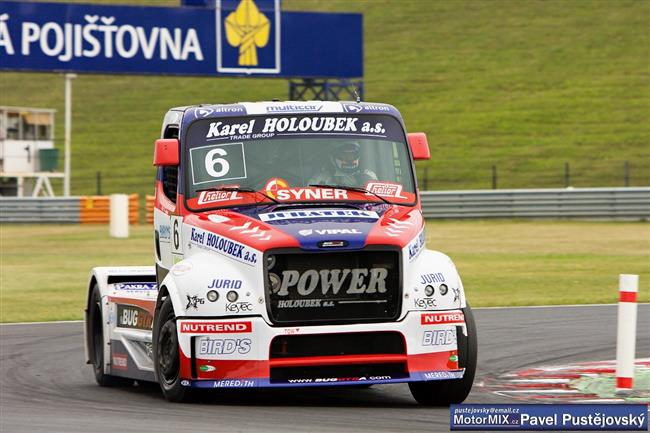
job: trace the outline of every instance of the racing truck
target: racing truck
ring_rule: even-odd
[[[96,267],[90,272],[85,313],[85,354],[99,386],[115,386],[141,381],[157,382],[168,401],[190,401],[201,389],[345,386],[361,388],[377,384],[407,383],[415,400],[424,405],[446,405],[463,402],[471,390],[477,362],[477,331],[459,274],[448,255],[425,248],[425,225],[413,162],[431,158],[425,133],[407,133],[398,109],[383,103],[316,101],[272,101],[188,106],[169,109],[164,118],[160,138],[155,141],[153,163],[156,168],[154,222],[155,265],[138,267]]]

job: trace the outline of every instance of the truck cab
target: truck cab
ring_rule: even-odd
[[[120,340],[102,353],[113,361],[112,349],[121,350],[128,366],[121,370],[109,362],[102,362],[100,379],[138,376],[128,368],[129,360],[140,372],[145,365],[170,401],[186,401],[195,388],[229,388],[408,383],[415,398],[423,404],[446,404],[463,401],[471,389],[476,362],[476,331],[460,277],[448,256],[425,248],[425,222],[422,215],[413,161],[430,157],[425,134],[407,134],[399,111],[389,104],[351,102],[291,101],[192,106],[171,109],[165,116],[160,138],[155,143],[153,164],[157,167],[154,218],[155,270],[141,271],[148,276],[135,278],[102,267],[89,285],[89,311],[93,311],[93,299],[108,298],[108,311],[102,306],[94,315],[117,315],[116,323],[96,331],[87,313],[88,335],[102,334],[102,341]],[[151,356],[139,359],[128,338],[133,332],[121,333],[119,304],[137,306],[152,317],[141,337]],[[108,280],[153,285],[144,291],[120,297]],[[89,363],[97,344],[88,337]]]

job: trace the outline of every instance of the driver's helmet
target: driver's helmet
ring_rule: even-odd
[[[344,142],[336,144],[332,156],[332,161],[337,169],[345,173],[354,173],[358,171],[359,167],[359,163],[360,145],[356,142]]]

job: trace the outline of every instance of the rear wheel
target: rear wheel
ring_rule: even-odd
[[[180,370],[180,358],[178,336],[176,326],[176,319],[171,300],[168,296],[164,301],[154,320],[153,345],[154,365],[155,375],[164,395],[169,401],[176,402],[183,402],[191,400],[192,394],[190,388],[181,385]]]
[[[110,375],[104,373],[104,321],[102,312],[101,297],[97,285],[94,285],[91,292],[87,325],[88,346],[90,351],[94,374],[97,383],[101,386],[123,386],[131,384],[133,382],[127,379]]]
[[[477,361],[477,334],[476,327],[472,311],[468,303],[466,307],[462,310],[464,314],[468,335],[466,336],[459,332],[457,338],[459,362],[459,367],[465,368],[463,379],[457,379],[423,382],[417,382],[409,383],[409,387],[413,396],[417,402],[424,405],[439,406],[445,406],[462,403],[470,393],[474,379]]]

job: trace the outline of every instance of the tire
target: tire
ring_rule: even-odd
[[[172,402],[187,402],[192,400],[193,394],[191,389],[181,385],[180,370],[180,355],[178,341],[178,336],[176,326],[176,319],[171,300],[168,295],[164,300],[161,307],[155,316],[154,321],[153,342],[154,370],[155,376],[166,399]]]
[[[92,288],[88,310],[87,335],[90,352],[91,361],[96,382],[101,386],[110,387],[131,385],[133,381],[125,378],[109,375],[104,373],[104,334],[103,329],[104,321],[102,312],[101,297],[96,283]]]
[[[461,403],[466,399],[470,392],[472,387],[475,375],[477,362],[477,335],[476,326],[471,308],[468,303],[463,310],[467,328],[467,338],[459,332],[458,339],[458,345],[459,367],[466,369],[462,379],[456,379],[425,382],[417,382],[409,383],[410,391],[417,402],[423,405],[432,406],[447,406]]]

